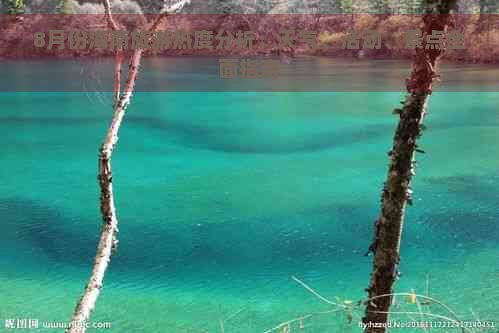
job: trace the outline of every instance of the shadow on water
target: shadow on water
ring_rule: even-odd
[[[352,242],[352,232],[347,225],[342,225],[340,220],[347,221],[351,216],[351,212],[358,208],[333,206],[314,212],[301,212],[291,216],[266,218],[250,221],[242,221],[235,219],[214,223],[200,221],[188,224],[175,223],[171,224],[138,225],[124,217],[120,220],[121,226],[119,251],[112,261],[116,269],[138,269],[161,266],[168,271],[181,269],[187,265],[199,266],[208,263],[226,266],[237,266],[244,262],[260,265],[278,265],[283,261],[300,261],[304,259],[319,259],[323,256],[340,256],[348,248],[351,252],[364,245],[363,241]],[[84,223],[57,209],[46,206],[41,203],[19,198],[5,198],[0,200],[0,214],[6,222],[4,226],[8,232],[3,234],[15,237],[18,242],[26,241],[44,252],[54,262],[72,265],[88,265],[94,258],[100,223]]]
[[[88,227],[82,232],[78,232],[82,225],[66,214],[56,208],[50,207],[42,203],[22,198],[2,198],[0,201],[0,216],[2,216],[4,232],[0,237],[15,237],[16,242],[21,242],[26,241],[31,243],[33,247],[42,251],[50,258],[56,262],[72,264],[83,264],[87,265],[92,260],[95,253],[95,247],[97,239],[97,235],[88,232]]]
[[[237,270],[242,265],[249,267],[256,266],[264,270],[274,270],[295,265],[313,267],[329,261],[360,260],[371,241],[373,221],[378,211],[378,206],[332,205],[293,212],[284,216],[271,216],[250,220],[240,220],[236,216],[215,222],[208,214],[206,221],[194,221],[187,223],[169,223],[167,217],[151,223],[138,223],[123,216],[120,220],[120,247],[112,263],[114,271],[145,270],[151,269],[160,273],[181,272],[186,269],[198,267],[218,267],[224,270]],[[456,202],[471,201],[471,206],[479,202],[481,208],[473,211],[462,209],[437,210],[434,206],[410,208],[416,214],[406,226],[404,242],[421,247],[433,247],[437,239],[442,247],[454,247],[456,243],[472,245],[487,242],[495,242],[499,239],[498,210],[493,193],[497,183],[497,176],[484,177],[462,176],[423,180],[432,184],[432,191],[441,192],[450,191]],[[26,241],[40,249],[53,261],[62,264],[85,266],[90,264],[93,259],[100,229],[100,221],[82,221],[65,212],[41,203],[18,198],[5,198],[0,200],[0,212],[6,231],[2,237],[15,237],[18,242]]]
[[[100,125],[108,119],[97,117],[52,117],[48,116],[34,117],[29,117],[9,116],[7,117],[1,117],[0,120],[3,125],[30,125],[41,126],[49,124],[52,126],[83,125],[92,124],[98,124]]]
[[[475,243],[479,245],[483,241],[497,242],[499,238],[499,205],[497,201],[497,187],[499,183],[499,175],[495,174],[483,175],[485,176],[467,175],[461,175],[445,177],[423,177],[421,182],[434,193],[440,193],[446,197],[447,204],[439,209],[435,209],[425,216],[421,217],[421,222],[425,228],[434,233],[438,233],[441,240],[460,243]]]
[[[367,142],[384,136],[392,130],[392,126],[385,124],[372,125],[354,129],[342,130],[333,130],[326,132],[312,133],[303,138],[287,137],[285,141],[277,137],[273,140],[268,138],[264,142],[260,139],[267,136],[260,132],[249,132],[248,128],[240,128],[225,126],[205,126],[200,124],[176,122],[152,117],[146,117],[130,116],[129,123],[145,127],[149,130],[160,131],[182,145],[193,148],[204,149],[228,153],[257,154],[281,154],[301,152],[311,152],[330,149],[335,147],[352,145],[363,142]]]

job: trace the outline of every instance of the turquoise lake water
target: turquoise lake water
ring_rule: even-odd
[[[114,182],[120,228],[118,253],[113,257],[92,321],[111,322],[113,327],[89,332],[220,332],[219,318],[227,318],[225,333],[260,333],[296,316],[331,309],[291,279],[293,274],[330,299],[357,300],[364,298],[373,259],[364,256],[371,240],[373,223],[378,214],[380,194],[386,171],[396,117],[390,114],[401,98],[401,93],[277,93],[137,93],[128,111],[113,160]],[[42,322],[68,321],[88,279],[101,225],[96,175],[98,149],[111,117],[110,93],[5,93],[0,95],[0,132],[2,136],[0,179],[0,318],[35,318]],[[459,92],[436,92],[431,98],[426,130],[420,145],[427,153],[418,157],[419,164],[414,183],[414,206],[408,209],[402,245],[402,275],[396,290],[423,293],[429,275],[430,295],[445,302],[466,319],[499,320],[499,199],[499,93]],[[360,310],[349,325],[344,313],[324,315],[305,321],[306,332],[361,332],[356,323],[362,314]],[[412,305],[400,299],[401,308],[414,310]],[[430,310],[444,315],[435,304]],[[32,332],[56,332],[41,328]]]

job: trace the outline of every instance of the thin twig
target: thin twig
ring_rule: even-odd
[[[284,326],[289,325],[296,322],[299,322],[312,317],[313,315],[314,314],[310,314],[303,316],[289,320],[285,322],[283,322],[276,326],[262,333],[270,333],[274,331],[283,327]]]
[[[113,108],[116,108],[116,106],[120,98],[121,84],[121,80],[122,64],[124,59],[123,52],[120,48],[116,51],[115,66],[115,70],[114,87],[113,104]]]
[[[453,315],[456,320],[459,321],[460,319],[459,317],[450,307],[443,303],[438,300],[431,297],[427,297],[423,295],[410,293],[390,293],[392,294],[387,294],[375,296],[363,301],[365,303],[377,298],[385,297],[389,297],[394,295],[405,296],[409,296],[414,295],[421,298],[431,301],[434,303],[439,305],[446,309],[449,313]]]
[[[350,307],[331,301],[320,294],[301,280],[294,276],[290,277],[298,283],[308,291],[325,303],[335,306],[336,308],[330,310],[313,313],[305,315],[283,322],[264,332],[265,333],[270,333],[281,328],[285,327],[297,322],[300,322],[300,327],[303,327],[303,321],[317,315],[331,314],[337,312],[344,311]]]
[[[308,319],[314,316],[349,310],[359,310],[361,305],[374,299],[384,297],[409,296],[416,297],[416,304],[418,308],[418,312],[410,311],[371,311],[377,313],[382,313],[392,315],[406,315],[413,319],[412,315],[424,316],[437,318],[456,323],[462,322],[458,315],[448,306],[435,298],[429,297],[429,283],[427,277],[426,288],[427,296],[414,293],[414,290],[410,293],[401,292],[375,296],[369,299],[357,302],[349,306],[337,303],[330,300],[320,294],[311,287],[301,280],[292,275],[292,279],[299,284],[316,297],[327,304],[337,306],[334,309],[305,315],[283,322],[264,332],[265,333],[270,333],[281,328],[286,327],[296,322],[301,321],[301,328],[303,320]],[[447,316],[435,314],[428,311],[424,312],[418,298],[426,300],[429,304],[434,303],[439,305],[451,314],[455,318],[451,318]],[[460,326],[463,332],[469,332],[473,333],[474,331]],[[422,327],[425,332],[428,332],[428,328]]]
[[[219,320],[220,330],[221,333],[225,333],[224,325],[224,321],[220,318]]]
[[[120,30],[119,26],[114,19],[112,15],[111,4],[109,0],[103,0],[103,5],[104,5],[106,21],[107,21],[109,28],[110,28],[115,31]]]
[[[423,311],[420,303],[417,297],[416,297],[415,301],[420,315],[423,316]],[[424,326],[421,328],[426,332],[428,332],[427,328]],[[414,290],[411,291],[415,294]]]
[[[307,290],[322,301],[328,304],[344,308],[346,308],[346,306],[341,304],[339,304],[328,299],[321,295],[309,286],[299,279],[294,276],[292,276],[292,279],[301,285]]]
[[[454,319],[453,319],[449,317],[435,314],[431,313],[414,312],[406,311],[395,312],[391,311],[372,311],[370,312],[387,314],[391,315],[395,314],[412,315],[410,314],[416,315],[420,315],[437,318],[441,319],[455,323],[459,323],[462,321]],[[470,331],[463,327],[463,332],[467,331],[469,332]],[[460,327],[455,327],[458,328]]]
[[[430,297],[430,274],[428,273],[426,274],[425,289],[425,295],[426,297]],[[426,311],[430,311],[430,306],[431,302],[427,301],[424,301],[423,304],[425,307]],[[428,327],[427,331],[430,333],[431,333],[432,330],[431,327]]]
[[[176,13],[182,10],[185,5],[189,4],[191,0],[183,0],[185,1],[180,1],[174,5],[167,7],[163,8],[156,18],[153,22],[151,26],[151,27],[147,30],[151,32],[156,30],[161,22],[165,18],[169,15]]]
[[[238,315],[245,310],[246,310],[246,307],[244,307],[240,309],[231,315],[226,318],[225,321],[226,322],[232,319]]]

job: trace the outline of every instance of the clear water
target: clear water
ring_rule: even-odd
[[[112,322],[112,330],[89,330],[117,332],[220,332],[218,319],[241,311],[225,323],[225,332],[262,332],[278,323],[308,313],[330,309],[292,280],[294,274],[327,297],[358,300],[365,296],[372,258],[363,256],[371,240],[373,222],[378,214],[380,192],[387,168],[387,154],[397,119],[390,112],[399,103],[400,93],[370,93],[140,93],[135,96],[124,123],[113,162],[115,189],[120,226],[120,248],[113,258],[92,320]],[[2,136],[0,179],[0,318],[36,318],[41,321],[68,321],[89,275],[100,227],[96,173],[98,149],[111,116],[110,94],[88,93],[1,93],[0,132]],[[466,319],[499,320],[499,223],[499,93],[455,93],[439,92],[432,95],[422,146],[428,154],[418,156],[419,168],[414,185],[415,203],[408,211],[402,250],[402,275],[396,290],[424,293],[426,277],[429,273],[430,294],[451,306]],[[350,326],[344,313],[324,315],[305,322],[307,332],[361,332],[355,321],[362,315],[359,310]]]

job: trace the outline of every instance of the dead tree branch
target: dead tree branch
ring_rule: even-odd
[[[121,78],[121,72],[123,57],[121,50],[117,51],[116,61],[113,103],[114,113],[104,141],[100,149],[99,160],[99,173],[98,178],[101,191],[100,200],[100,208],[103,221],[101,233],[91,275],[84,292],[76,307],[69,327],[65,332],[70,333],[83,333],[87,330],[85,323],[89,320],[103,285],[103,281],[111,256],[117,245],[118,222],[113,192],[111,160],[113,151],[118,141],[118,133],[128,106],[131,100],[142,56],[143,50],[135,49],[129,61],[128,75],[123,93],[120,92]],[[109,0],[103,0],[108,24],[111,29],[118,30],[119,26],[113,18]],[[179,2],[174,8],[176,12],[184,6],[180,3],[185,5],[189,0]],[[166,9],[165,14],[171,14],[174,12]]]

